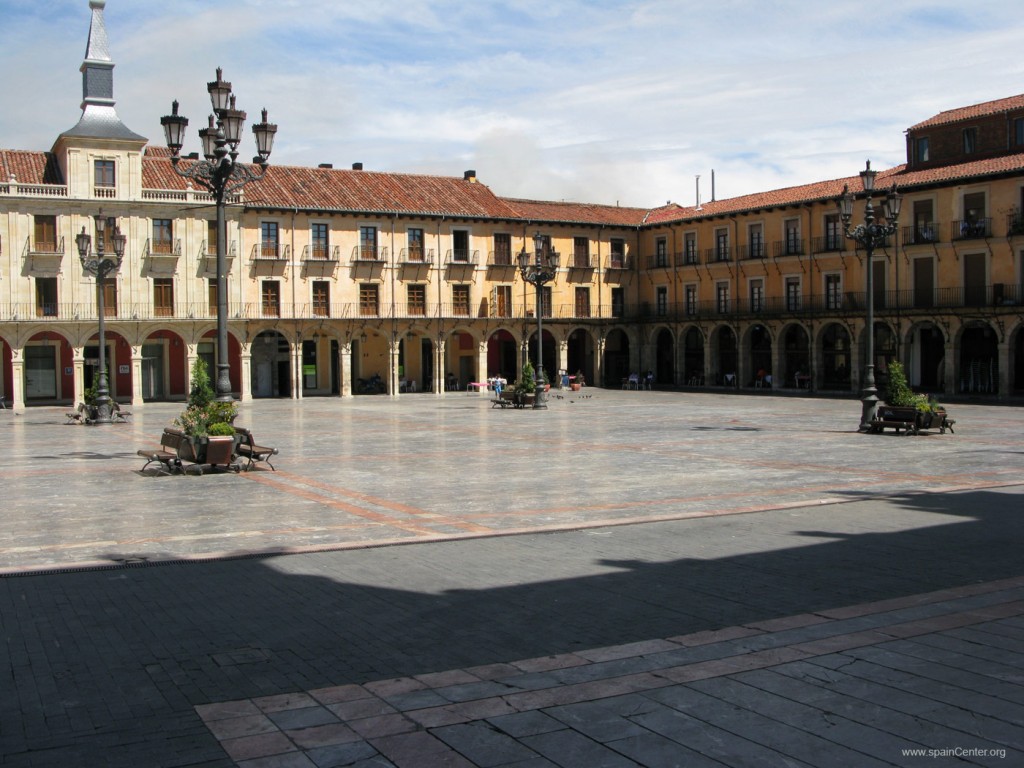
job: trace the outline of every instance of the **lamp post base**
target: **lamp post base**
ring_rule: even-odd
[[[876,389],[864,390],[861,400],[862,402],[862,411],[860,425],[858,429],[862,432],[868,432],[873,429],[872,422],[876,419],[879,402]]]

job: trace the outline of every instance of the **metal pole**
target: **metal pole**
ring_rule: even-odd
[[[874,215],[870,192],[866,200],[865,217],[866,229],[869,235],[864,242],[866,253],[865,261],[866,275],[865,281],[866,289],[866,326],[864,378],[862,388],[862,414],[859,431],[868,431],[872,428],[871,423],[875,418],[878,405],[878,399],[874,373],[874,328],[873,264],[872,260],[875,243],[873,229]]]
[[[217,310],[217,370],[215,390],[217,401],[233,402],[230,378],[230,368],[228,352],[228,341],[227,318],[228,310],[226,268],[226,252],[227,242],[225,200],[225,185],[221,182],[215,190],[216,198],[217,251],[216,258]]]
[[[108,380],[106,366],[104,288],[105,275],[104,244],[100,240],[97,244],[97,258],[98,256],[96,280],[98,322],[99,353],[98,360],[99,368],[97,388],[97,417],[94,423],[99,424],[112,424]]]

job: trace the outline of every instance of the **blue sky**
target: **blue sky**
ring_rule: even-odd
[[[897,0],[881,5],[775,0],[520,0],[509,2],[474,0],[107,0],[105,18],[114,63],[117,112],[128,127],[162,146],[160,119],[175,97],[191,121],[192,151],[209,109],[205,86],[220,65],[251,119],[265,106],[280,129],[271,163],[301,165],[363,162],[366,169],[459,176],[470,168],[499,195],[643,206],[695,203],[695,176],[701,174],[701,198],[710,199],[713,169],[718,199],[857,173],[869,157],[876,169],[898,164],[905,158],[904,129],[942,110],[1024,92],[1024,18],[1018,1]],[[0,0],[0,71],[6,96],[0,114],[0,147],[44,150],[80,116],[82,62],[90,17],[88,0]]]

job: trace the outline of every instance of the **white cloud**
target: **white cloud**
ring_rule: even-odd
[[[159,119],[176,97],[195,130],[210,112],[204,87],[221,65],[250,117],[266,106],[280,128],[272,162],[298,164],[363,162],[376,169],[458,175],[470,167],[499,194],[545,199],[572,199],[640,206],[694,202],[694,175],[702,174],[702,197],[709,199],[712,168],[719,198],[857,173],[867,156],[880,168],[903,161],[903,129],[939,111],[1021,92],[1023,63],[1017,51],[1024,27],[1016,2],[998,0],[966,10],[959,0],[897,0],[875,10],[866,22],[861,5],[796,2],[648,0],[508,0],[494,3],[451,0],[178,0],[173,3],[108,0],[105,15],[114,62],[117,111],[128,127],[162,145]],[[78,121],[82,62],[89,19],[88,0],[0,0],[0,70],[7,96],[0,118],[0,147],[48,150],[56,136]]]

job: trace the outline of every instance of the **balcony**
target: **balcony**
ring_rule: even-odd
[[[901,243],[905,246],[931,244],[940,242],[939,227],[933,222],[927,222],[903,227],[901,231]]]
[[[842,251],[845,239],[843,235],[839,233],[834,233],[821,236],[815,236],[812,240],[812,249],[814,253],[825,253]]]
[[[669,257],[666,252],[651,254],[647,260],[647,270],[660,269],[666,269],[671,266]]]
[[[676,266],[694,266],[700,264],[699,253],[695,247],[689,247],[676,254],[675,262]]]
[[[376,263],[385,261],[387,257],[387,247],[361,246],[357,246],[353,248],[351,256],[351,264],[364,263]]]
[[[181,254],[181,239],[165,240],[147,239],[143,252],[143,258],[156,260],[169,259],[177,259]]]
[[[982,239],[991,237],[991,218],[981,218],[973,220],[954,220],[951,225],[951,241],[958,241],[976,239]]]
[[[451,249],[446,252],[445,259],[445,264],[450,266],[455,265],[477,265],[479,254],[478,250],[460,249]]]
[[[1008,237],[1024,235],[1024,218],[1020,211],[1016,210],[1007,215],[1006,225]]]
[[[766,249],[763,242],[753,242],[740,247],[740,254],[741,258],[746,260],[763,259],[766,257]]]
[[[629,259],[625,254],[619,253],[613,253],[608,256],[607,267],[608,270],[624,270],[629,269]]]
[[[487,266],[500,268],[505,267],[515,267],[516,264],[513,258],[511,250],[501,249],[503,250],[491,251],[488,253]]]
[[[302,262],[332,263],[340,261],[340,246],[330,246],[326,244],[314,244],[304,246],[302,254]]]
[[[289,261],[291,246],[286,244],[282,249],[278,243],[268,242],[254,244],[251,254],[251,257],[254,262],[284,262]]]
[[[434,259],[434,253],[432,249],[425,249],[422,247],[412,246],[414,247],[405,248],[400,251],[398,260],[400,264],[409,265],[417,265],[432,264]]]
[[[804,239],[797,237],[787,237],[787,240],[773,242],[773,253],[775,258],[790,256],[796,256],[805,255],[805,243]]]
[[[731,246],[721,244],[705,250],[705,263],[730,262],[733,257],[733,250]]]
[[[591,269],[595,267],[596,259],[588,251],[578,251],[573,253],[567,265],[568,269]]]

